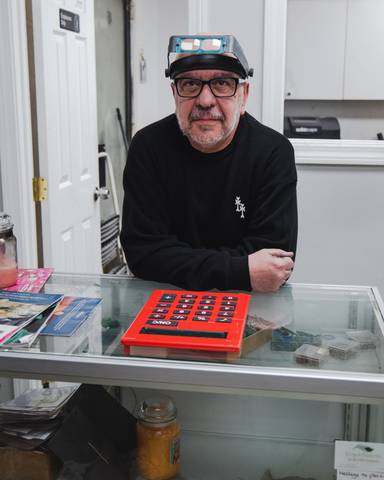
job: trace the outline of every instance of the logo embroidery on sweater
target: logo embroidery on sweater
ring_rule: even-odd
[[[245,206],[241,201],[240,197],[236,196],[235,201],[236,208],[236,212],[240,212],[241,213],[240,218],[245,218],[244,211],[245,213]]]

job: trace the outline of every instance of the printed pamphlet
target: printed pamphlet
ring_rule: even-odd
[[[4,343],[8,338],[27,326],[39,315],[43,313],[47,308],[54,304],[58,304],[62,299],[64,295],[54,294],[45,294],[0,290],[0,345]]]
[[[49,335],[70,336],[83,322],[102,301],[102,298],[78,297],[69,297],[65,297],[53,314],[47,325],[41,332],[42,335]]]
[[[30,323],[19,330],[16,333],[9,336],[3,344],[3,346],[9,348],[30,347],[36,339],[40,333],[42,329],[46,326],[55,310],[61,301],[58,301],[50,306],[40,314],[35,317]]]

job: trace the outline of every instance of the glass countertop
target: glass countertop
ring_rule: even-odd
[[[0,373],[4,376],[79,381],[90,383],[106,383],[120,385],[134,385],[219,391],[243,390],[248,393],[302,396],[337,396],[375,399],[379,403],[384,396],[384,381],[382,374],[384,344],[383,303],[376,288],[369,287],[295,284],[286,284],[273,294],[252,293],[247,320],[248,326],[261,323],[270,327],[246,339],[249,351],[238,358],[209,354],[202,352],[161,349],[128,354],[120,340],[154,290],[180,290],[170,285],[144,281],[130,276],[67,274],[53,273],[41,292],[81,297],[98,297],[104,300],[70,337],[40,335],[31,348],[0,348]],[[357,332],[372,336],[356,348],[344,347],[345,340],[356,338]],[[314,353],[294,353],[302,344],[314,346]]]

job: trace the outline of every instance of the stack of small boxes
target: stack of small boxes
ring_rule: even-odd
[[[361,351],[375,350],[380,343],[380,341],[373,333],[367,330],[363,330],[359,331],[355,330],[346,332],[345,338],[332,338],[325,347],[322,342],[322,336],[319,328],[296,328],[295,330],[282,327],[273,331],[271,345],[271,350],[278,351],[293,352],[294,360],[296,364],[317,368],[321,368],[330,357],[334,358],[341,361],[347,361],[358,356]]]

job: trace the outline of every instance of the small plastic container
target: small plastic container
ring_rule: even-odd
[[[312,326],[302,327],[294,326],[296,327],[287,326],[286,327],[282,327],[273,330],[271,341],[271,350],[276,351],[280,351],[295,352],[301,345],[305,344],[314,345],[318,347],[322,346],[322,337],[320,329]]]
[[[351,340],[345,339],[335,339],[330,342],[328,346],[330,355],[340,360],[345,361],[355,357],[359,354],[360,350],[360,343]]]
[[[314,346],[314,345],[305,344],[300,347],[294,352],[294,358],[296,363],[302,365],[312,367],[321,368],[328,358],[329,353],[327,348]]]
[[[18,277],[17,247],[16,237],[13,234],[13,225],[11,216],[5,213],[0,213],[0,288],[7,288],[17,283]]]
[[[177,410],[172,398],[164,395],[154,395],[145,399],[141,404],[138,414],[139,420],[137,424],[137,465],[140,476],[145,479],[154,480],[161,480],[171,478],[178,472],[180,465],[180,429],[177,419]]]
[[[346,332],[347,339],[354,341],[359,343],[361,350],[371,350],[375,349],[379,345],[380,341],[373,333],[368,330],[364,330],[362,331],[352,331]]]

